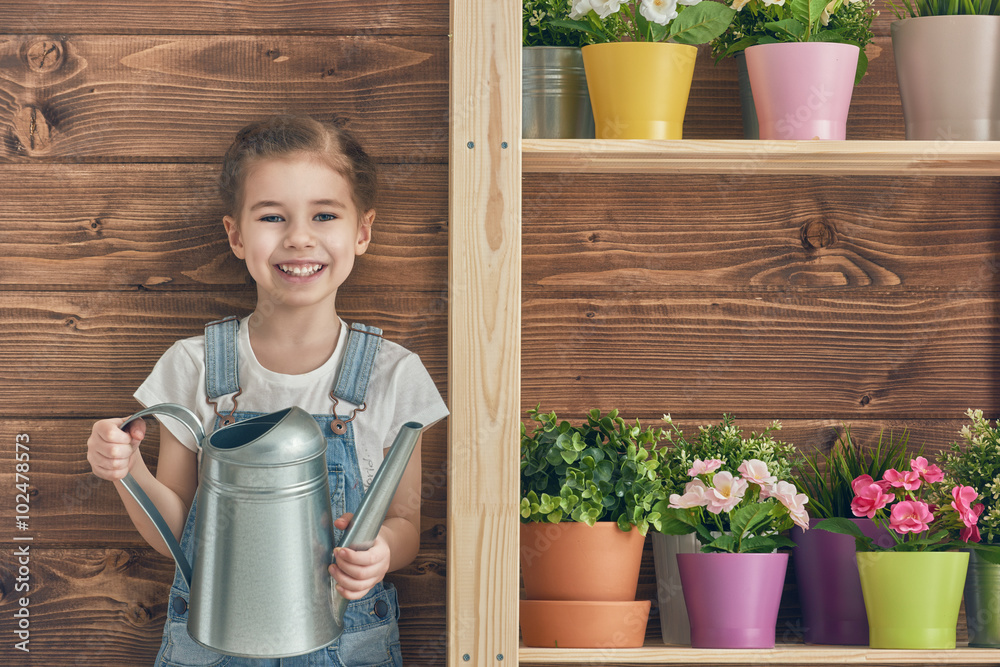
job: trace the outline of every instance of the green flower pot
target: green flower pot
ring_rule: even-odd
[[[958,616],[969,562],[969,552],[865,552],[856,554],[862,590],[869,623],[869,644],[873,649],[955,649]]]

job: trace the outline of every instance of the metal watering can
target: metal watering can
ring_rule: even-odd
[[[177,404],[160,404],[135,413],[123,422],[123,431],[133,419],[148,415],[165,415],[179,420],[203,447],[197,496],[194,563],[189,563],[159,511],[130,474],[121,481],[153,522],[171,552],[190,590],[187,630],[192,639],[212,651],[240,657],[275,658],[305,654],[332,644],[343,632],[343,618],[348,602],[338,594],[328,570],[335,542],[326,460],[326,441],[320,427],[308,413],[297,406],[220,428],[207,437],[199,420],[191,410]],[[361,550],[372,546],[423,427],[411,421],[402,426],[343,537],[342,545]]]

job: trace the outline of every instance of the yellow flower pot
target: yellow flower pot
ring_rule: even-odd
[[[582,50],[589,92],[595,120],[597,139],[681,139],[684,119],[697,53],[697,47],[681,44],[637,42],[621,42],[585,46]]]

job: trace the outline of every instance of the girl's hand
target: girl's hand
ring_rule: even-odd
[[[120,430],[125,418],[115,418],[98,421],[93,425],[92,432],[87,442],[88,448],[87,460],[91,465],[93,473],[100,478],[113,481],[122,479],[129,473],[141,456],[138,447],[145,434],[147,424],[141,419],[136,419],[128,426],[128,432]]]
[[[329,566],[330,574],[337,583],[338,593],[347,600],[356,600],[361,598],[383,579],[389,568],[390,560],[390,550],[388,544],[380,533],[369,550],[357,551],[343,547],[335,547],[333,554],[335,562]],[[334,521],[335,528],[342,530],[346,529],[354,514],[346,513]]]

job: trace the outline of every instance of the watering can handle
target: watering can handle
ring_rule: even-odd
[[[192,568],[183,553],[172,531],[152,501],[130,473],[121,480],[124,486],[150,519],[167,546],[190,590],[192,578]],[[148,415],[164,415],[177,419],[191,432],[199,447],[205,436],[204,430],[196,415],[184,406],[166,403],[150,407],[127,417],[121,426],[121,430],[126,430],[127,426],[136,419]]]

